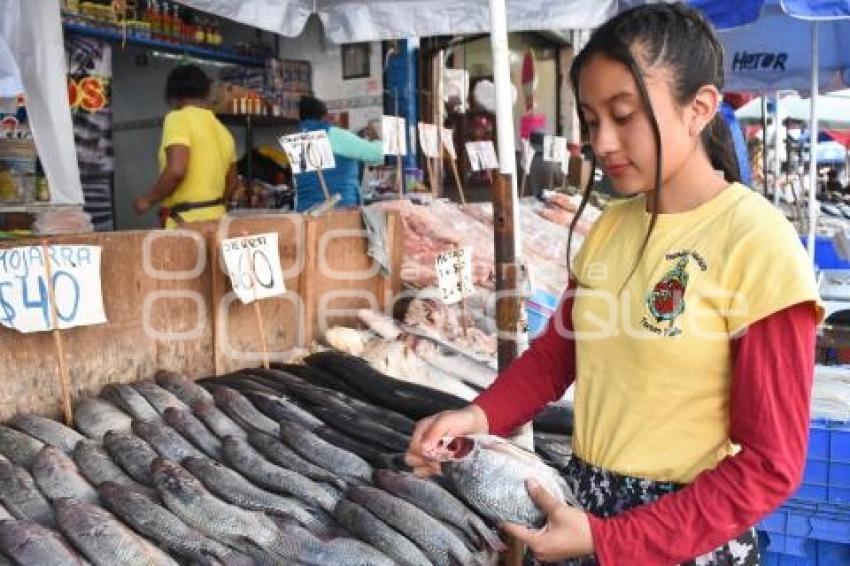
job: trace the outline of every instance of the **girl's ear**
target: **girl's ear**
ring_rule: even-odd
[[[691,118],[689,126],[689,132],[692,137],[696,137],[700,135],[705,128],[711,123],[717,112],[722,101],[722,96],[719,90],[713,85],[705,85],[697,91],[691,104]]]

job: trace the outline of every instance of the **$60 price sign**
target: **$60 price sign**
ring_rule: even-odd
[[[285,290],[278,248],[278,234],[274,232],[223,240],[221,245],[225,266],[230,277],[233,290],[243,304],[248,304],[257,299],[283,295]]]

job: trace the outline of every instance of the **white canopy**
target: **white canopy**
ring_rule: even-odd
[[[77,161],[72,120],[68,100],[66,60],[58,0],[0,0],[0,41],[5,44],[5,50],[15,61],[6,60],[0,68],[0,80],[5,79],[7,87],[20,81],[25,89],[28,118],[40,159],[51,189],[51,202],[59,204],[80,204],[84,201]]]
[[[817,111],[817,115],[820,126],[827,129],[845,130],[850,129],[850,97],[836,93],[836,95],[823,95],[819,97]],[[798,121],[806,121],[810,119],[811,100],[795,95],[780,98],[783,115]],[[740,108],[735,113],[737,118],[742,121],[762,121],[762,98],[755,98]]]
[[[300,35],[310,15],[315,13],[322,21],[327,39],[335,43],[347,43],[445,35],[482,33],[490,30],[490,13],[488,0],[177,0],[182,4],[268,31],[291,37]],[[517,31],[584,28],[598,26],[616,13],[618,3],[614,0],[601,0],[590,2],[582,0],[546,0],[531,2],[527,0],[506,0],[508,31]]]

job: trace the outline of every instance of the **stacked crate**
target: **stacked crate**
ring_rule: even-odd
[[[808,455],[802,484],[796,493],[779,509],[761,522],[758,526],[762,550],[762,565],[767,566],[850,566],[850,423],[821,419],[811,421]]]

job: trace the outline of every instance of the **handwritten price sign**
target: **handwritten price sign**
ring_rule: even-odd
[[[444,304],[454,304],[475,293],[472,278],[472,250],[468,245],[439,254],[436,260],[436,268],[439,287]]]
[[[25,333],[52,330],[52,309],[43,248],[38,245],[0,249],[0,325]],[[56,301],[56,310],[59,329],[107,323],[103,305],[101,281],[101,246],[55,245],[47,247]]]
[[[223,240],[221,246],[226,268],[231,280],[232,288],[243,304],[249,304],[255,300],[286,294],[278,250],[278,233],[267,233]]]
[[[278,141],[288,158],[293,174],[316,171],[318,169],[329,169],[335,167],[335,159],[326,131],[312,131],[282,136]]]

